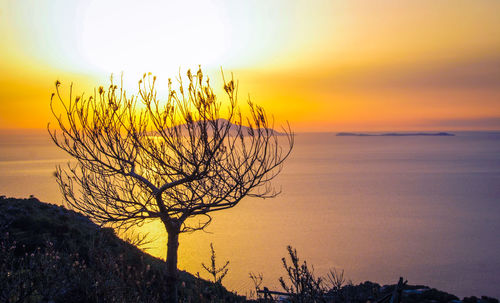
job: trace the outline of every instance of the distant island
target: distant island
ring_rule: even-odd
[[[256,132],[260,130],[265,134],[269,134],[279,136],[285,136],[287,133],[278,131],[272,128],[257,128],[254,126],[253,128],[248,126],[235,124],[225,119],[220,118],[211,122],[215,122],[217,126],[210,124],[207,131],[209,134],[213,134],[214,127],[223,132],[229,123],[229,129],[228,136],[234,136],[238,134],[242,134],[243,136],[247,136]],[[183,135],[187,135],[188,129],[189,128],[188,124],[180,124],[174,127],[174,129],[177,128]],[[153,131],[148,133],[148,135],[155,136],[159,136],[158,132]],[[197,122],[193,122],[194,127],[200,127]]]
[[[421,132],[415,133],[388,133],[376,134],[358,133],[344,132],[340,132],[335,135],[337,136],[388,136],[455,136],[455,134],[445,132],[431,133],[425,133]]]

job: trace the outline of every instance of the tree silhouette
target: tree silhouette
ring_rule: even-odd
[[[209,213],[234,207],[246,196],[264,198],[276,196],[279,192],[270,185],[270,181],[278,175],[294,144],[294,137],[289,125],[279,133],[272,129],[274,123],[267,116],[263,108],[248,100],[248,116],[244,117],[237,104],[237,88],[233,79],[226,81],[222,75],[227,102],[221,102],[216,98],[208,78],[204,76],[200,68],[195,75],[188,69],[186,86],[179,75],[177,90],[172,87],[172,81],[168,79],[168,97],[162,102],[157,96],[155,76],[145,74],[139,82],[139,90],[137,95],[128,96],[123,88],[123,84],[119,87],[112,82],[106,90],[101,86],[90,96],[74,95],[71,84],[67,98],[63,98],[60,88],[61,83],[56,81],[56,89],[51,98],[51,110],[57,121],[55,128],[47,127],[54,143],[74,158],[65,169],[58,167],[55,175],[65,200],[69,206],[87,215],[98,223],[125,230],[149,220],[160,219],[168,235],[166,261],[169,274],[169,302],[177,302],[177,255],[179,234],[203,229],[212,221]]]

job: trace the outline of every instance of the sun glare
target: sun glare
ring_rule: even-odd
[[[223,39],[225,27],[224,21],[210,2],[203,2],[193,5],[186,2],[163,2],[161,7],[141,2],[133,2],[126,6],[116,3],[93,1],[85,10],[83,25],[80,36],[82,55],[87,62],[103,72],[116,71],[124,71],[130,75],[139,75],[146,71],[151,71],[157,74],[161,72],[170,75],[182,66],[189,67],[201,64],[206,67],[215,67],[223,62],[223,56],[229,42]],[[181,14],[181,12],[190,11],[189,15]]]

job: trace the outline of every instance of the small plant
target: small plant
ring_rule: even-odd
[[[255,274],[251,272],[250,271],[249,276],[252,281],[254,285],[255,291],[253,290],[250,291],[250,297],[252,298],[254,297],[261,300],[262,296],[259,292],[261,289],[261,288],[263,281],[263,273]]]
[[[345,284],[346,280],[344,276],[344,270],[338,270],[334,268],[330,270],[328,274],[327,273],[327,278],[329,282],[331,290],[334,292],[339,292],[342,287]]]
[[[208,266],[203,263],[202,262],[202,267],[210,274],[212,275],[213,281],[215,283],[221,284],[222,286],[222,281],[226,275],[229,269],[227,268],[230,262],[226,261],[225,265],[219,268],[217,268],[216,263],[216,256],[215,251],[213,245],[213,243],[210,243],[211,255],[211,262],[209,266]]]
[[[290,284],[288,284],[283,277],[280,277],[279,281],[282,287],[288,295],[291,302],[326,302],[324,295],[327,290],[324,286],[323,279],[320,277],[316,278],[314,274],[314,269],[308,267],[306,260],[301,265],[297,253],[297,251],[290,246],[287,247],[291,264],[288,263],[286,257],[282,258],[282,262],[288,276],[287,278]]]
[[[345,302],[342,298],[341,292],[346,282],[343,270],[331,269],[326,277],[316,277],[314,273],[314,268],[309,266],[305,260],[301,263],[296,250],[290,246],[287,246],[289,261],[286,257],[282,258],[282,263],[287,275],[278,279],[284,292],[275,291],[271,291],[262,286],[263,277],[261,273],[257,275],[253,273],[249,274],[255,288],[250,293],[253,298],[254,294],[258,302],[267,302],[277,300],[271,296],[285,297],[287,302],[298,302],[302,303],[313,302]]]

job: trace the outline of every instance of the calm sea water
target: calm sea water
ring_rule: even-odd
[[[265,200],[245,199],[235,208],[217,213],[207,231],[183,235],[180,240],[180,268],[208,277],[202,271],[201,262],[209,262],[209,244],[213,241],[219,262],[230,260],[230,270],[224,285],[243,294],[253,288],[248,272],[263,273],[265,286],[279,289],[277,279],[284,274],[280,260],[286,253],[287,244],[297,248],[300,257],[313,264],[317,274],[324,274],[331,268],[345,269],[345,275],[356,283],[371,280],[383,284],[396,282],[401,275],[412,284],[424,284],[462,296],[479,295],[500,296],[500,133],[460,132],[455,137],[337,137],[333,134],[297,134],[295,148],[282,173],[273,183],[283,191],[278,198]],[[18,197],[28,197],[31,193],[43,201],[61,204],[61,197],[52,175],[56,164],[67,162],[67,156],[55,148],[45,132],[21,131],[0,131],[0,194]],[[149,224],[144,227],[156,239],[149,252],[158,256],[165,256],[165,235],[159,224]]]

